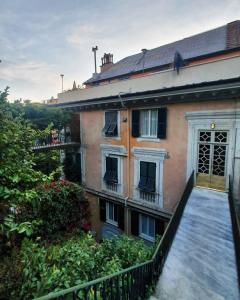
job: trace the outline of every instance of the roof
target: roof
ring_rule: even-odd
[[[125,58],[112,65],[109,69],[98,74],[86,81],[85,83],[92,83],[113,78],[140,72],[144,69],[145,70],[159,67],[173,63],[174,56],[177,50],[179,52],[184,60],[192,59],[224,51],[235,48],[240,47],[240,20],[239,20],[208,31],[171,43],[149,50],[144,53],[142,52]]]

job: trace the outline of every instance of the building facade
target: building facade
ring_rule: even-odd
[[[163,235],[166,226],[183,193],[187,179],[195,170],[195,184],[200,187],[228,191],[230,175],[234,181],[234,192],[237,196],[240,191],[240,21],[236,21],[219,28],[151,50],[144,49],[140,54],[128,57],[114,64],[111,54],[105,54],[103,59],[101,73],[95,75],[85,83],[86,89],[75,89],[58,95],[58,105],[74,112],[75,123],[80,129],[80,148],[82,183],[86,191],[91,206],[92,216],[92,225],[98,239],[122,233],[132,234],[150,242],[154,241],[156,235]]]

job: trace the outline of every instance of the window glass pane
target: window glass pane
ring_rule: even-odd
[[[142,110],[141,113],[141,134],[142,136],[146,136],[149,135],[149,111],[147,110]]]
[[[150,135],[153,136],[157,136],[157,110],[151,110],[151,116],[150,131]]]
[[[113,209],[114,211],[113,204],[112,203],[108,203],[109,209],[109,216],[108,216],[110,220],[114,220],[114,213]]]
[[[147,225],[147,217],[143,215],[141,215],[141,231],[142,233],[147,235],[148,234]]]
[[[105,115],[105,124],[116,123],[117,123],[117,111],[112,111],[114,112],[106,112]]]
[[[149,217],[148,216],[149,224],[149,231],[148,235],[152,237],[154,237],[155,233],[155,222],[153,218]]]

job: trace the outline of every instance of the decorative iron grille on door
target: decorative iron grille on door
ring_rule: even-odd
[[[199,131],[198,140],[198,149],[197,172],[197,185],[216,189],[221,190],[225,190],[226,165],[227,159],[228,135],[228,131],[209,131]]]

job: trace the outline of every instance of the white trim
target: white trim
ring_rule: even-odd
[[[140,131],[140,137],[144,139],[157,139],[157,135],[158,121],[158,109],[156,108],[147,108],[143,109],[140,109],[140,125],[139,123]],[[150,134],[144,135],[142,133],[142,125],[143,121],[142,114],[143,111],[147,111],[148,113],[148,133]],[[150,133],[151,123],[152,118],[151,118],[153,109],[155,111],[157,111],[156,124],[156,133],[155,135],[151,135]]]
[[[225,110],[218,110],[202,111],[186,112],[185,117],[188,121],[191,120],[197,120],[209,118],[212,119],[212,118],[217,119],[239,119],[240,117],[240,109],[227,109]]]
[[[197,146],[198,134],[199,130],[213,130],[210,125],[214,122],[215,126],[214,130],[224,130],[229,132],[228,141],[228,150],[226,164],[227,162],[226,175],[226,182],[225,187],[227,191],[229,184],[229,175],[233,175],[233,163],[236,138],[235,140],[236,132],[237,128],[240,128],[240,109],[233,110],[232,108],[227,110],[212,110],[208,111],[186,112],[185,116],[188,122],[188,138],[187,161],[187,172],[186,181],[189,178],[193,170],[196,170],[197,162],[197,152],[198,154]]]
[[[117,132],[118,132],[117,136],[111,136],[113,137],[106,136],[104,132],[102,131],[102,137],[105,139],[111,139],[120,140],[121,138],[120,134],[121,130],[120,126],[121,124],[120,115],[120,111],[116,109],[111,109],[113,110],[107,110],[103,112],[103,123],[102,130],[105,127],[105,116],[106,112],[117,112]]]
[[[139,137],[138,139],[137,137],[137,142],[147,141],[148,142],[154,142],[159,143],[161,140],[159,138],[155,138],[149,137],[150,138],[144,137]]]
[[[109,216],[109,204],[113,205],[113,218],[114,218],[114,216],[115,204],[112,202],[107,202],[106,200],[106,223],[108,223],[117,227],[118,227],[118,221],[115,221],[114,219],[110,219]]]
[[[147,148],[141,148],[133,147],[132,151],[134,155],[134,179],[133,198],[138,202],[143,202],[149,205],[150,206],[154,206],[163,207],[163,167],[164,161],[167,156],[167,151],[163,149]],[[141,199],[140,198],[140,192],[138,188],[139,181],[140,179],[140,161],[143,161],[156,163],[156,199],[155,203],[148,202]]]
[[[101,144],[100,146],[102,155],[101,156],[101,163],[102,167],[101,180],[102,190],[109,193],[113,194],[122,195],[123,193],[123,158],[127,153],[126,148],[123,146],[118,146],[106,144]],[[114,157],[118,159],[118,178],[117,191],[113,191],[108,189],[106,184],[103,179],[106,171],[106,158],[107,156]]]
[[[139,237],[140,237],[146,240],[153,242],[155,241],[155,219],[145,214],[144,214],[139,213]],[[142,230],[142,216],[144,215],[147,219],[147,228],[148,230],[146,231],[149,231],[149,218],[153,219],[154,223],[154,232],[153,237],[147,234],[145,234],[141,232]]]
[[[114,145],[108,144],[100,144],[100,148],[102,151],[103,152],[114,154],[121,156],[127,156],[127,151],[125,147],[123,146]]]

